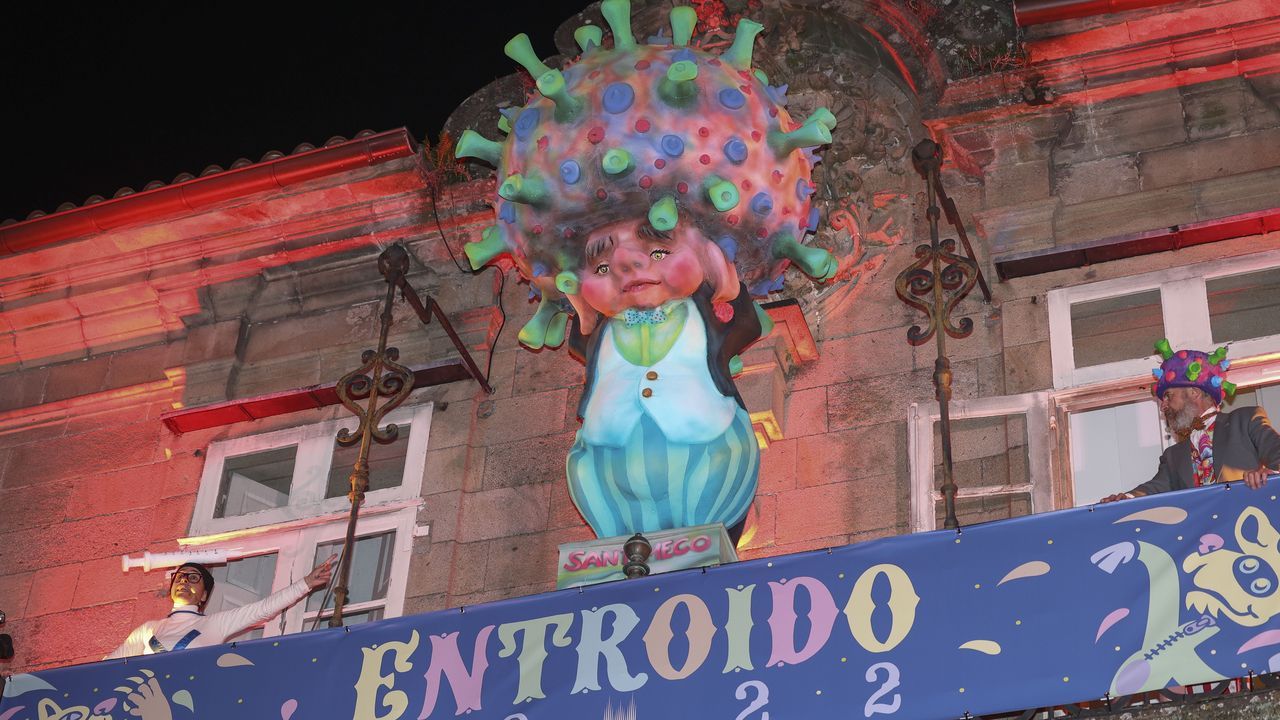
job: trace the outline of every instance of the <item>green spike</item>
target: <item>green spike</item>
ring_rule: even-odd
[[[771,130],[768,135],[768,144],[778,158],[781,159],[796,149],[820,146],[831,142],[831,135],[827,127],[820,122],[811,122],[803,125],[793,131],[784,133],[779,130]]]
[[[751,68],[754,38],[764,29],[763,25],[743,17],[738,24],[733,43],[730,48],[723,53],[720,59],[738,70],[747,70]]]
[[[491,226],[482,230],[481,241],[470,242],[464,245],[464,252],[468,259],[470,265],[473,270],[479,270],[495,258],[506,253],[508,249],[497,226]]]
[[[769,85],[769,79],[766,73],[762,70],[757,68],[752,71],[753,75],[763,84],[767,86]]]
[[[1173,357],[1174,353],[1167,338],[1162,338],[1155,343],[1155,348],[1163,360],[1167,360]]]
[[[1186,378],[1191,382],[1196,382],[1203,369],[1202,363],[1198,360],[1196,360],[1189,364],[1185,372]]]
[[[500,114],[498,122],[498,128],[504,133],[509,135],[512,130],[511,124],[506,116]]]
[[[496,167],[499,163],[503,144],[485,138],[475,131],[467,129],[462,134],[455,148],[455,157],[460,158],[467,157],[480,159]]]
[[[555,280],[556,288],[566,295],[576,295],[579,291],[580,287],[580,283],[575,273],[565,270],[556,275]]]
[[[602,0],[600,10],[614,36],[614,50],[634,48],[636,44],[632,32],[630,22],[631,9],[629,0]]]
[[[545,184],[541,179],[535,176],[525,177],[517,173],[511,175],[503,181],[498,190],[498,195],[507,200],[518,203],[536,206],[544,205],[549,198],[548,192]]]
[[[531,45],[529,37],[524,33],[519,33],[504,45],[504,53],[510,58],[518,63],[526,69],[532,77],[537,78],[551,70],[537,56]]]
[[[1214,365],[1220,364],[1226,357],[1228,351],[1226,347],[1218,347],[1213,353],[1209,355],[1209,362]]]
[[[834,130],[837,124],[836,116],[826,107],[817,107],[804,123],[807,124],[817,122],[821,123],[829,131]]]
[[[744,363],[739,355],[734,355],[729,359],[728,366],[730,376],[736,376],[742,373],[744,367]]]
[[[579,98],[567,93],[563,73],[558,70],[551,70],[538,77],[536,84],[542,95],[553,100],[556,106],[555,115],[556,120],[560,122],[569,122],[580,114],[584,106],[584,102]]]
[[[1222,389],[1228,399],[1232,398],[1235,396],[1237,385],[1229,381],[1224,380],[1221,386]]]
[[[598,49],[602,46],[603,33],[600,27],[589,24],[577,28],[574,32],[574,38],[580,48],[584,53],[594,49]]]
[[[757,317],[761,325],[761,338],[768,336],[775,327],[775,323],[772,318],[758,302],[753,301],[753,306]]]
[[[535,351],[545,346],[557,347],[563,343],[565,335],[565,326],[567,322],[567,315],[561,311],[559,305],[549,297],[547,293],[543,293],[539,306],[533,317],[523,326],[518,335],[518,341],[523,345]]]
[[[704,185],[707,197],[716,209],[721,212],[726,212],[736,207],[740,199],[737,187],[731,182],[714,175],[709,175]]]
[[[601,163],[602,169],[607,175],[614,176],[619,176],[625,174],[634,168],[634,162],[632,156],[627,150],[620,148],[614,148],[607,151],[602,158]]]
[[[659,95],[667,104],[679,106],[686,105],[697,97],[698,87],[695,81],[698,75],[698,68],[694,62],[685,60],[673,63],[668,69],[665,78],[659,84]]]
[[[672,31],[673,47],[684,47],[688,45],[696,25],[697,19],[696,9],[688,6],[679,6],[672,8],[670,14],[670,20]]]
[[[651,226],[657,230],[666,232],[674,229],[678,220],[678,209],[674,198],[667,194],[653,204],[648,213],[648,219]]]
[[[787,258],[797,265],[805,274],[822,281],[829,280],[834,277],[838,270],[838,261],[826,250],[822,248],[802,245],[788,232],[775,236],[773,247],[773,256],[779,258]]]

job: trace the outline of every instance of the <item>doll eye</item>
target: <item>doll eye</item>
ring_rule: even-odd
[[[657,261],[661,261],[667,256],[671,254],[671,251],[663,248],[659,248],[651,251],[650,255],[653,260]]]
[[[607,275],[610,269],[608,263],[602,263],[597,265],[594,271],[596,275]]]

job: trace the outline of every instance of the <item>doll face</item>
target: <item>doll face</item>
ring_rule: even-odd
[[[586,259],[581,275],[581,299],[605,316],[612,317],[629,308],[653,308],[672,300],[691,296],[706,277],[702,256],[708,243],[696,230],[679,226],[669,233],[659,233],[638,221],[624,221],[600,227],[588,236]]]
[[[203,578],[200,572],[190,567],[181,567],[175,573],[172,580],[170,591],[170,598],[175,605],[200,605],[207,597],[207,590],[204,585]]]

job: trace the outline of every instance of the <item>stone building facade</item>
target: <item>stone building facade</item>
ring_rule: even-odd
[[[1089,444],[1152,416],[1147,387],[1151,339],[1166,336],[1187,346],[1231,343],[1237,383],[1263,402],[1280,376],[1280,227],[1280,8],[1263,0],[1190,0],[1015,29],[1010,10],[971,3],[766,1],[751,13],[773,31],[758,43],[757,62],[773,77],[787,79],[793,108],[831,107],[840,125],[817,178],[826,221],[813,241],[841,256],[843,272],[828,285],[790,276],[774,311],[780,328],[748,353],[741,385],[763,441],[760,487],[739,552],[748,559],[863,541],[940,526],[932,345],[909,346],[906,329],[922,321],[895,293],[894,279],[927,236],[923,181],[911,169],[910,148],[930,136],[945,148],[944,185],[964,218],[993,297],[975,291],[954,313],[974,322],[971,337],[947,341],[954,372],[955,452],[962,524],[1072,506],[1099,496],[1092,457],[1113,466],[1130,454]],[[391,478],[364,508],[371,575],[355,610],[373,618],[482,603],[552,589],[557,545],[590,537],[566,492],[563,460],[574,435],[583,370],[562,351],[522,349],[515,334],[537,307],[513,272],[467,271],[461,248],[492,221],[493,180],[478,166],[445,171],[403,129],[346,139],[0,228],[0,603],[18,651],[5,673],[97,660],[133,627],[167,608],[156,572],[121,571],[121,555],[216,546],[251,561],[223,584],[251,594],[295,579],[340,534],[345,513],[325,480],[342,459],[327,441],[349,413],[317,399],[376,343],[383,284],[375,257],[397,241],[411,253],[410,284],[439,301],[495,391],[467,379],[418,388],[404,407],[409,432],[386,456]],[[438,323],[425,325],[401,302],[391,338],[410,367],[453,363],[459,354]],[[490,128],[520,82],[514,75],[476,93],[445,129]],[[227,492],[228,477],[285,472],[285,497]],[[260,632],[294,632],[323,612],[303,604]],[[661,28],[665,7],[637,2],[637,33]],[[568,53],[572,28],[599,13],[591,7],[561,27],[557,41]],[[705,43],[722,41],[725,31],[710,22],[699,28]],[[262,412],[282,396],[293,412]]]

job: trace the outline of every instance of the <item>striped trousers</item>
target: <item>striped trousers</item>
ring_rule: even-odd
[[[739,406],[732,423],[721,436],[706,443],[688,444],[669,441],[648,415],[642,416],[624,447],[601,447],[584,444],[580,432],[567,458],[567,473],[571,498],[598,538],[610,537],[641,532],[719,522],[730,528],[744,518],[756,492],[760,454],[749,414]]]

